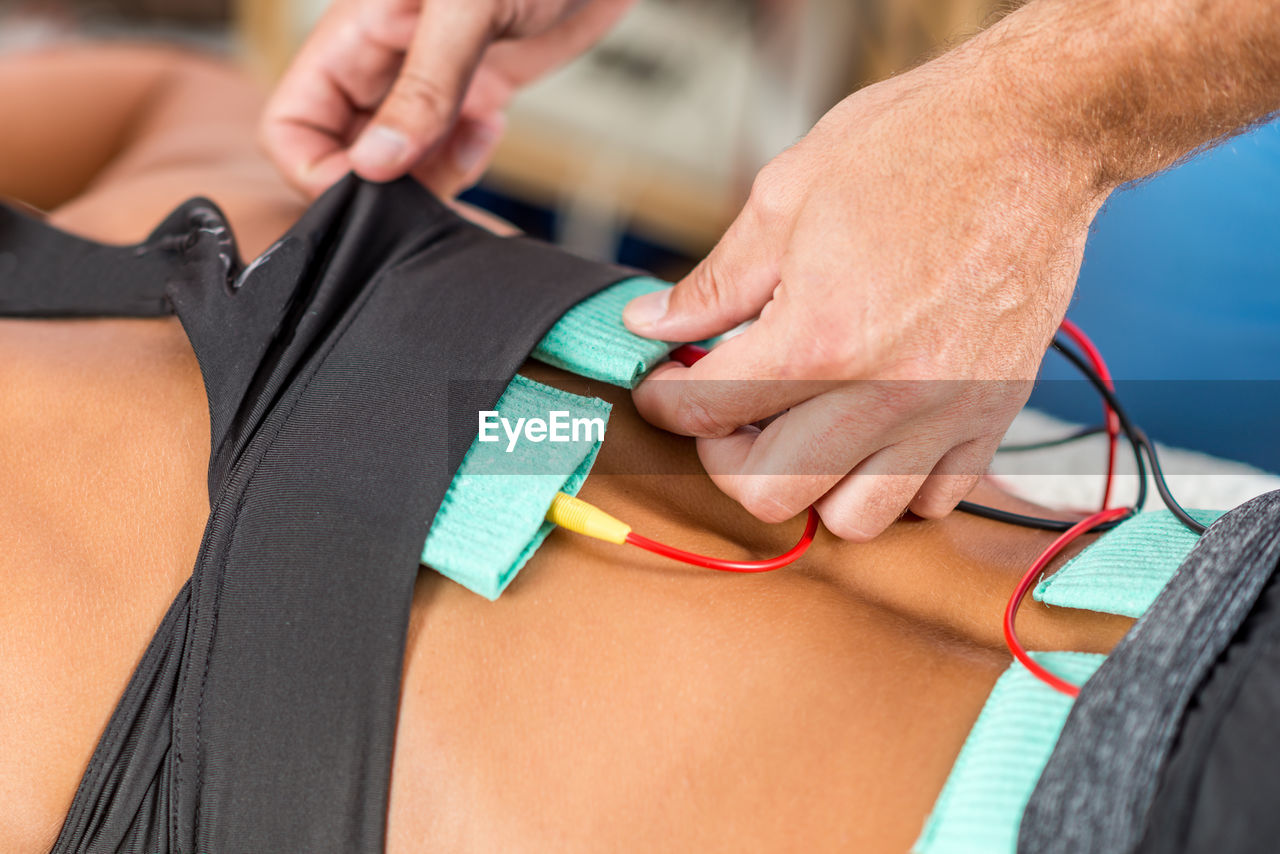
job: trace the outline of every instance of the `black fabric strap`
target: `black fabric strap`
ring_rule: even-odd
[[[1083,688],[1024,813],[1019,831],[1018,852],[1130,852],[1138,850],[1145,834],[1157,842],[1170,838],[1150,823],[1177,815],[1180,821],[1191,822],[1194,798],[1179,798],[1175,777],[1187,773],[1187,760],[1171,765],[1170,756],[1219,716],[1201,711],[1189,719],[1187,710],[1203,704],[1230,704],[1247,695],[1257,706],[1238,720],[1245,725],[1224,743],[1236,747],[1236,756],[1218,755],[1233,771],[1218,778],[1226,786],[1215,794],[1220,804],[1236,801],[1231,810],[1207,811],[1215,820],[1246,816],[1250,802],[1276,803],[1273,790],[1260,798],[1245,789],[1255,782],[1280,782],[1277,773],[1251,774],[1261,765],[1274,766],[1271,753],[1253,754],[1241,766],[1239,752],[1255,741],[1260,748],[1277,740],[1261,730],[1274,727],[1279,667],[1274,656],[1245,654],[1245,646],[1269,650],[1270,634],[1251,627],[1251,613],[1264,622],[1275,621],[1277,612],[1264,592],[1280,564],[1280,494],[1280,490],[1255,498],[1217,520],[1202,537],[1168,585]],[[1245,694],[1231,689],[1240,666],[1257,667],[1257,678]],[[1198,828],[1206,840],[1227,841],[1225,827],[1209,823]],[[1250,827],[1233,838],[1251,837],[1274,851],[1274,835],[1253,836]],[[1143,851],[1178,851],[1192,837],[1185,837],[1175,848],[1147,847]],[[1204,766],[1203,758],[1189,763],[1193,769]],[[1201,780],[1185,780],[1194,792]],[[1217,850],[1255,850],[1228,846]],[[1235,715],[1219,706],[1218,713]]]
[[[279,851],[370,852],[382,851],[402,659],[413,583],[425,534],[466,448],[448,440],[449,407],[486,410],[544,333],[572,304],[629,274],[619,268],[588,262],[529,240],[498,238],[463,221],[411,180],[376,186],[348,177],[323,196],[271,250],[245,270],[221,214],[204,199],[186,203],[139,247],[106,247],[72,237],[10,211],[0,221],[0,313],[19,316],[155,316],[175,310],[188,333],[205,379],[211,415],[210,517],[194,571],[156,633],[95,750],[53,851],[208,854]]]
[[[1223,852],[1273,854],[1280,839],[1280,696],[1280,584],[1274,571],[1251,613],[1189,703],[1148,814],[1144,838],[1136,850],[1141,854],[1219,854]]]

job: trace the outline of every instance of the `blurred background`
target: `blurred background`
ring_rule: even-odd
[[[1018,4],[993,0],[641,0],[615,30],[587,56],[527,90],[512,106],[508,132],[489,174],[465,198],[575,252],[648,269],[677,280],[708,250],[737,212],[759,167],[802,135],[834,102],[859,87],[903,70],[977,31]],[[1092,335],[1108,358],[1133,416],[1158,440],[1280,470],[1280,124],[1263,125],[1161,175],[1115,193],[1094,224],[1071,316]],[[16,50],[70,37],[155,38],[232,54],[270,85],[328,4],[319,0],[0,0],[0,50]],[[1098,421],[1097,397],[1049,356],[1032,404],[1083,424]]]
[[[758,167],[801,136],[835,101],[864,84],[904,68],[945,43],[974,32],[998,4],[987,0],[641,0],[619,26],[586,57],[530,88],[514,102],[505,140],[489,174],[467,199],[491,209],[533,233],[594,257],[622,260],[676,279],[710,248],[738,210]],[[321,0],[0,0],[0,44],[12,46],[73,34],[109,37],[142,36],[184,41],[232,53],[268,83],[282,71],[328,3]]]

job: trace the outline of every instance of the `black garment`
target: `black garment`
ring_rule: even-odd
[[[1147,818],[1144,838],[1136,850],[1141,854],[1272,854],[1280,849],[1280,584],[1274,571],[1252,612],[1188,705]]]
[[[1280,849],[1280,741],[1275,724],[1280,717],[1280,589],[1275,576],[1280,563],[1280,494],[1280,490],[1254,499],[1218,519],[1197,543],[1166,588],[1083,688],[1026,809],[1020,826],[1018,852],[1087,852],[1163,854],[1182,852],[1272,852]]]
[[[476,410],[493,408],[497,395],[541,337],[570,305],[627,274],[523,239],[501,239],[463,222],[411,180],[373,186],[349,177],[318,200],[278,244],[245,271],[221,212],[204,199],[185,203],[139,247],[108,247],[69,236],[14,211],[0,210],[0,316],[180,316],[201,365],[211,412],[210,516],[193,573],[164,618],[98,743],[53,851],[205,854],[382,851],[406,626],[418,559],[430,523],[467,447],[446,439],[447,406]]]

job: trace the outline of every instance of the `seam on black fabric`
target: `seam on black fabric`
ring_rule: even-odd
[[[87,805],[81,801],[81,795],[86,790],[88,781],[93,778],[96,787],[101,767],[102,751],[98,748],[102,746],[114,720],[114,714],[100,734],[86,771],[82,776],[72,800],[72,805],[51,851],[56,852],[63,844],[63,832],[69,832],[74,836],[82,835],[80,827],[72,827],[72,825],[80,825]],[[126,684],[125,694],[130,686]],[[134,679],[132,674],[129,683]],[[135,675],[139,669],[134,670]]]
[[[85,811],[92,805],[85,802],[82,797],[89,786],[89,781],[101,782],[103,751],[108,735],[119,728],[119,720],[116,716],[116,710],[128,699],[139,677],[144,674],[149,678],[154,677],[162,652],[159,648],[172,649],[175,635],[173,631],[182,598],[185,594],[190,605],[191,580],[189,576],[172,601],[156,632],[148,643],[141,659],[128,678],[120,698],[98,737],[88,765],[80,780],[59,834],[50,850],[55,853],[71,841],[64,838],[69,832],[72,837],[83,835],[83,828],[71,825],[83,824]],[[156,644],[155,639],[164,637],[164,644]]]
[[[198,785],[203,789],[203,761],[202,738],[203,707],[212,650],[216,639],[219,608],[228,561],[239,530],[239,522],[244,503],[259,471],[311,385],[335,348],[345,337],[351,326],[360,315],[386,276],[385,271],[369,281],[345,317],[344,322],[325,348],[315,350],[316,360],[314,364],[306,363],[311,369],[310,375],[302,383],[293,399],[279,417],[272,433],[267,439],[261,453],[252,464],[228,522],[227,544],[223,551],[217,575],[214,579],[208,648],[205,654],[195,713],[196,717],[193,733],[193,746],[196,752],[195,778]],[[194,811],[193,830],[198,842],[202,799],[197,797]],[[175,834],[174,843],[180,854],[180,841]]]
[[[185,702],[185,691],[180,690],[187,679],[182,672],[179,676],[178,690],[174,698],[173,737],[172,747],[175,767],[176,786],[180,792],[182,786],[181,771],[182,765],[181,750]],[[211,510],[196,561],[188,581],[192,587],[191,604],[192,615],[191,622],[192,629],[199,629],[200,599],[198,593],[197,576],[200,572],[203,555],[209,542],[212,524],[216,512],[214,498],[210,495]],[[178,831],[178,801],[174,798],[170,800],[168,821],[170,828],[170,841],[176,853],[181,854],[182,844]],[[205,386],[206,406],[209,412],[211,436],[209,467],[213,464],[214,453],[213,416],[214,407],[209,384],[201,366],[202,381]],[[189,267],[186,247],[183,243],[178,251],[182,268]],[[183,655],[184,663],[194,652],[189,646]],[[195,345],[184,324],[188,342],[195,351]],[[195,811],[197,818],[199,813],[199,798],[197,798]],[[199,769],[197,752],[196,778],[199,782]],[[195,354],[200,364],[199,354]]]
[[[182,785],[180,772],[183,762],[180,748],[186,691],[178,690],[174,699],[173,736],[173,755],[176,768],[174,785],[180,790]],[[197,704],[193,748],[196,752],[195,761],[195,782],[202,788],[202,762],[199,733],[202,716],[204,690],[209,664],[209,653],[205,652],[202,670],[201,685]],[[202,196],[184,203],[189,236],[196,233],[190,230],[192,223],[190,209],[202,205],[210,207],[219,215],[232,240],[232,269],[236,267],[239,260],[238,252],[229,223],[216,204]],[[238,501],[236,514],[228,521],[232,526],[228,533],[228,544],[214,588],[214,621],[210,624],[209,647],[211,651],[215,635],[217,608],[221,594],[221,577],[225,570],[226,557],[235,528],[235,520],[238,516]],[[214,448],[214,402],[210,393],[208,380],[204,375],[204,364],[197,353],[197,360],[200,364],[209,415],[211,441],[208,465],[212,470],[218,449]],[[171,795],[168,822],[170,826],[170,840],[175,850],[180,854],[182,845],[177,825],[178,820],[177,797]],[[178,248],[179,262],[183,268],[194,266],[189,256],[194,243],[182,242]],[[198,629],[199,623],[201,596],[191,595],[191,627]],[[210,527],[216,516],[216,504],[210,496],[211,512],[201,546],[201,555],[207,543]],[[188,580],[189,585],[198,588],[196,576],[200,573],[202,562],[198,553],[197,561]],[[200,815],[201,799],[197,796],[193,816],[193,830],[198,833]],[[223,298],[234,299],[235,291],[231,286],[231,279],[224,274],[222,283],[226,293]],[[231,481],[238,458],[230,461],[224,483]],[[242,489],[240,503],[250,482],[251,476]],[[194,344],[188,331],[187,336],[194,350]],[[179,689],[186,678],[180,676]],[[189,281],[199,281],[197,277],[190,277]],[[278,326],[273,335],[278,334]]]
[[[374,266],[362,265],[358,268],[367,271],[341,286],[331,302],[333,323],[310,329],[304,337],[308,345],[291,369],[278,377],[279,387],[267,402],[257,402],[263,413],[251,429],[243,430],[243,459],[235,457],[218,480],[213,506],[197,556],[184,585],[187,597],[182,601],[182,590],[169,607],[177,613],[168,632],[153,639],[130,680],[142,672],[144,662],[151,662],[146,681],[153,681],[158,677],[157,661],[162,657],[173,656],[165,665],[165,673],[173,676],[173,684],[165,689],[174,692],[167,708],[147,703],[147,692],[133,691],[129,698],[135,703],[131,715],[116,717],[121,705],[119,700],[99,739],[99,747],[110,740],[107,751],[94,750],[89,760],[89,769],[82,777],[68,813],[82,827],[70,838],[85,837],[84,828],[100,827],[107,821],[111,829],[122,829],[122,849],[136,850],[168,825],[168,849],[178,853],[191,850],[184,844],[188,837],[199,852],[204,818],[211,818],[211,833],[221,833],[223,819],[234,829],[237,816],[219,813],[213,800],[205,797],[208,787],[204,777],[203,712],[212,658],[222,615],[220,604],[229,570],[231,549],[239,543],[239,525],[251,490],[256,490],[257,476],[265,470],[269,479],[274,471],[267,463],[275,463],[275,449],[283,446],[282,459],[288,456],[288,436],[297,411],[303,402],[309,402],[306,417],[314,400],[308,392],[316,379],[331,377],[331,372],[326,372],[328,358],[350,355],[352,348],[340,349],[349,334],[362,333],[366,328],[354,328],[366,309],[374,312],[382,302],[369,309],[369,302],[383,292],[403,283],[403,278],[385,281],[389,275],[398,274],[419,254],[439,244],[445,259],[460,251],[465,253],[474,249],[472,236],[484,231],[443,211],[435,234],[424,234],[415,227],[418,239],[411,241],[397,261]],[[148,726],[146,731],[154,738],[150,743],[163,746],[162,738],[167,728],[171,743],[161,755],[149,780],[156,780],[163,774],[168,780],[168,787],[142,786],[131,762],[121,760],[125,756],[120,735],[149,711],[173,714],[168,728]],[[393,704],[388,707],[380,702],[380,712],[375,722],[380,724],[390,718],[390,732],[375,731],[378,741],[365,741],[379,751],[395,747],[400,694],[403,690],[403,670],[405,626],[402,622],[398,627],[399,645],[386,644],[396,654],[392,663],[398,664],[392,675],[399,690],[394,697],[382,698]],[[138,791],[146,798],[139,804],[150,805],[145,816],[139,811],[126,815],[101,791],[86,793],[97,798],[87,802],[79,800],[89,779],[104,787],[114,776],[128,785],[129,791]],[[203,256],[184,251],[170,250],[152,257],[170,268],[166,275],[176,270],[179,280],[188,279],[197,284],[204,279],[199,273],[207,271]],[[395,598],[400,598],[402,579],[413,580],[409,570],[417,570],[398,547],[396,565],[388,567],[384,579],[390,586]],[[187,305],[191,318],[216,324],[227,319],[226,303]],[[391,765],[387,765],[379,790],[365,784],[363,791],[376,793],[383,801],[377,829],[384,843],[387,829],[386,799],[389,792]],[[441,258],[424,259],[422,275],[426,282],[439,284]],[[175,299],[169,289],[175,280],[166,279],[164,292],[156,304],[172,313],[176,313]],[[323,260],[304,266],[304,270],[324,269],[339,247],[330,242]],[[213,401],[209,395],[210,384],[202,363],[201,375],[206,387],[206,402],[210,409],[210,427],[213,427]],[[397,619],[408,616],[412,602],[404,598],[397,610]],[[593,293],[627,276],[623,270],[618,275],[598,284]],[[422,489],[428,497],[435,495],[433,488],[410,481],[413,490]],[[212,703],[210,709],[217,733],[223,722]],[[563,312],[563,308],[545,319],[544,333]],[[351,814],[351,818],[366,822],[370,817],[367,809]],[[187,826],[189,816],[195,816],[190,835],[180,834],[180,829]],[[183,755],[182,747],[198,751],[195,760]],[[76,850],[102,850],[96,845],[86,845],[81,841]],[[196,656],[202,656],[198,687],[196,680]],[[391,295],[413,301],[412,291],[400,295],[398,290]],[[434,511],[429,511],[423,527],[429,530]],[[239,671],[239,665],[233,661],[229,671],[233,678]],[[528,238],[503,238],[502,242],[518,243]],[[211,803],[211,813],[204,813],[202,807],[205,800]],[[200,201],[217,208],[205,199],[189,201],[184,207],[190,208],[193,202]],[[215,739],[214,761],[221,756]],[[242,393],[236,403],[241,405],[249,395]],[[242,581],[252,586],[254,579],[247,575]],[[424,294],[419,296],[431,305],[432,297]],[[403,353],[391,352],[389,363]],[[307,290],[307,300],[314,299],[314,290]],[[372,751],[366,750],[352,755],[372,755]],[[178,625],[186,629],[181,634],[173,629]],[[577,275],[570,265],[568,278]],[[298,600],[299,606],[307,607],[307,600]],[[446,458],[443,469],[452,469]],[[359,356],[363,351],[356,347],[354,355]],[[162,793],[168,803],[158,801]],[[195,698],[189,697],[194,688],[197,693]],[[215,700],[218,687],[221,683],[215,683]],[[302,283],[294,278],[294,287]],[[503,270],[514,265],[502,264]],[[214,461],[211,447],[210,464]],[[255,332],[255,341],[262,340]],[[254,491],[255,500],[261,491]]]
[[[194,611],[197,607],[191,592],[192,584],[197,566],[192,571],[169,605],[157,631],[148,642],[141,659],[127,678],[124,688],[96,741],[86,771],[82,774],[63,824],[51,850],[56,852],[64,843],[64,832],[71,828],[71,823],[80,823],[88,806],[81,797],[90,778],[100,783],[102,751],[107,742],[107,738],[119,724],[117,713],[124,702],[130,698],[130,690],[141,673],[153,676],[157,665],[154,660],[159,656],[157,639],[164,637],[163,646],[171,650],[174,642],[173,625],[175,609],[185,594],[187,598],[187,606]],[[123,246],[118,248],[126,251],[131,250],[137,258],[151,251],[166,251],[163,240],[153,233],[133,247]],[[189,210],[192,206],[202,204],[212,208],[220,217],[229,230],[229,224],[217,205],[204,197],[197,197],[182,204],[177,210],[183,210],[189,225],[190,217]],[[170,746],[176,765],[181,766],[180,752],[176,747],[179,729],[179,717],[176,713],[171,724]],[[176,309],[167,293],[162,293],[158,302],[167,309],[170,316],[176,315]],[[177,253],[179,265],[189,266],[188,252],[189,248],[185,243],[180,245]],[[100,247],[105,245],[83,239],[53,226],[54,233]],[[175,822],[170,809],[170,838],[174,839]],[[206,405],[210,404],[207,388],[202,369],[202,383],[206,388]],[[175,710],[181,706],[181,696],[175,698]],[[170,632],[161,636],[166,627]],[[73,832],[73,836],[82,835]]]
[[[272,331],[261,361],[246,385],[244,395],[227,423],[227,434],[223,439],[223,447],[230,443],[231,458],[226,471],[230,472],[247,449],[247,445],[235,448],[235,430],[237,426],[253,428],[253,416],[258,404],[254,399],[268,386],[273,372],[296,335],[297,327],[306,313],[305,307],[311,303],[324,278],[323,271],[315,280],[306,294],[292,293]],[[341,239],[331,239],[333,234],[343,234],[355,213],[348,204],[342,211],[340,219],[334,223],[325,236],[326,246],[322,252],[307,260],[298,274],[300,279],[307,278],[315,269],[326,270],[339,246]],[[291,377],[285,376],[264,408],[264,417],[268,417],[276,404],[289,387]],[[300,356],[298,364],[305,367],[307,361],[305,353]],[[234,299],[234,292],[229,290],[230,296]]]

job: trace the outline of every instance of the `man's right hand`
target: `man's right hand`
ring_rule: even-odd
[[[440,195],[453,195],[477,179],[491,157],[504,126],[503,110],[516,89],[588,49],[635,0],[338,0],[328,10],[287,71],[267,107],[261,130],[264,146],[289,180],[310,195],[317,195],[351,169],[375,182],[391,180],[411,172]]]

